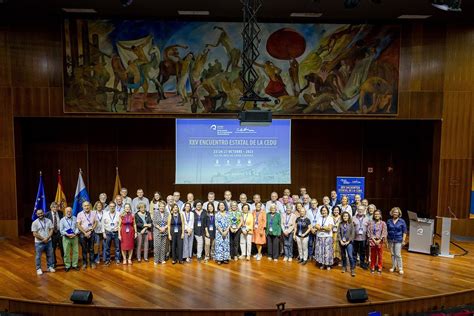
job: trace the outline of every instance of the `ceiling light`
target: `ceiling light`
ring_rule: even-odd
[[[359,5],[360,1],[361,0],[344,0],[344,5],[346,9],[353,9],[357,7]]]
[[[404,15],[401,15],[397,18],[400,19],[425,19],[431,17],[431,15],[413,15],[408,14]]]
[[[123,7],[127,7],[133,3],[133,0],[120,0],[121,4]]]
[[[462,11],[461,6],[462,0],[431,0],[431,4],[435,7],[441,10],[446,11],[451,11],[460,12]]]
[[[98,12],[94,9],[88,8],[62,8],[63,11],[69,13],[96,13]]]
[[[178,10],[178,14],[181,15],[194,15],[203,16],[210,15],[210,12],[208,11],[203,10],[199,11],[200,10],[195,11],[189,10]]]
[[[304,12],[300,13],[292,13],[291,12],[290,17],[298,17],[313,18],[320,17],[324,14],[321,13],[307,12]]]

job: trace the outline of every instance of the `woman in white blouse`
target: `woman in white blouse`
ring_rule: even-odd
[[[313,230],[316,234],[316,246],[315,255],[317,263],[319,263],[321,269],[327,268],[327,270],[330,270],[333,263],[333,242],[332,229],[334,225],[333,217],[329,216],[329,211],[327,207],[323,206],[320,210],[322,216],[318,218],[315,226]]]

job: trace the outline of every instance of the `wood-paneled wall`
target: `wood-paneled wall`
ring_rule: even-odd
[[[399,115],[395,118],[372,118],[376,120],[440,120],[439,125],[435,125],[431,134],[427,136],[432,144],[431,174],[426,205],[438,215],[447,215],[448,205],[461,219],[468,216],[472,161],[474,146],[473,133],[474,111],[473,97],[474,77],[473,72],[474,26],[461,26],[410,22],[402,25],[399,94]],[[24,193],[36,190],[17,182],[18,178],[36,178],[36,174],[28,174],[16,165],[21,159],[21,131],[14,130],[14,118],[35,117],[60,117],[67,118],[79,116],[63,113],[61,22],[59,17],[35,19],[3,19],[0,23],[0,128],[2,135],[0,142],[0,188],[4,199],[0,207],[0,234],[16,235],[17,210],[24,207],[22,200],[33,199]],[[98,147],[107,148],[114,152],[112,143],[107,142],[100,144],[89,144],[88,154],[102,164],[90,166],[89,176],[101,175],[105,179],[113,178],[113,171],[103,171],[108,161],[107,151],[94,150]],[[382,185],[374,184],[377,191],[385,195],[394,193]],[[324,119],[342,119],[335,117],[303,117],[301,119],[310,119],[314,122]],[[296,182],[307,182],[307,174],[295,174]],[[174,155],[172,149],[163,152],[160,158],[169,159]],[[121,169],[121,174],[125,177],[133,176],[134,171]],[[366,168],[367,160],[358,160],[362,164],[359,171]],[[164,168],[169,168],[173,162],[160,162]],[[355,117],[341,118],[347,121],[361,120]],[[66,154],[59,154],[65,162],[69,164]],[[151,115],[140,115],[133,118],[140,119]],[[120,120],[120,116],[114,116],[110,121]],[[201,186],[204,192],[208,190],[208,186]],[[149,156],[146,161],[153,161],[154,157]],[[322,166],[315,166],[316,170],[323,170]],[[67,165],[72,169],[80,166]],[[378,159],[376,154],[369,159]],[[417,156],[416,149],[412,156]]]
[[[344,122],[330,121],[292,120],[292,185],[174,185],[175,161],[175,130],[174,119],[120,119],[114,120],[91,118],[24,118],[15,120],[15,129],[21,134],[17,154],[17,163],[22,175],[18,175],[18,184],[24,197],[35,196],[38,171],[43,172],[48,202],[52,200],[55,194],[57,169],[61,168],[63,181],[68,200],[72,200],[76,184],[78,169],[82,168],[91,199],[97,200],[99,193],[105,192],[111,197],[115,176],[115,166],[119,167],[122,184],[129,189],[130,196],[134,196],[137,189],[142,187],[149,198],[156,189],[166,196],[177,189],[185,197],[186,192],[193,192],[196,198],[205,199],[209,191],[214,191],[218,198],[222,197],[225,189],[230,189],[236,199],[241,192],[249,194],[259,193],[266,202],[273,190],[281,193],[287,187],[297,194],[300,186],[306,186],[310,194],[319,200],[335,187],[336,175],[366,176],[366,196],[387,214],[390,207],[396,205],[418,211],[427,216],[436,215],[429,199],[431,195],[432,147],[431,135],[437,123],[433,121],[352,121]],[[18,217],[22,231],[26,232],[30,223],[31,199],[21,199]],[[373,167],[374,173],[367,173],[367,167]]]

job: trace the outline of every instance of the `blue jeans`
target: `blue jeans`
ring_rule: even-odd
[[[91,265],[94,263],[94,248],[95,234],[93,231],[91,235],[88,239],[81,233],[80,237],[80,241],[82,249],[82,264],[86,266],[88,262]],[[88,261],[88,257],[89,257],[89,261]]]
[[[290,233],[288,236],[282,235],[284,239],[284,256],[288,258],[292,258],[293,256],[293,233]]]
[[[47,261],[47,268],[53,268],[54,266],[53,249],[52,245],[52,241],[51,240],[46,244],[42,242],[38,243],[35,243],[35,258],[36,270],[41,269],[41,256],[44,251],[46,253]]]
[[[95,236],[94,255],[94,261],[97,263],[99,263],[101,255],[103,260],[105,261],[105,244],[106,242],[104,238],[103,240],[103,234],[101,233],[96,233]],[[102,250],[102,254],[100,252],[100,250]],[[102,247],[99,246],[103,245],[102,246]]]
[[[342,260],[342,264],[343,268],[347,267],[347,257],[348,257],[350,265],[350,269],[353,270],[355,269],[355,261],[352,242],[345,246],[340,245],[341,254]]]
[[[120,261],[120,255],[121,257],[120,250],[120,241],[118,237],[118,232],[106,232],[106,238],[104,241],[105,245],[104,246],[104,258],[105,262],[106,262],[110,261],[111,257],[110,256],[110,251],[112,240],[114,241],[115,251],[115,259],[116,261]]]
[[[315,257],[316,243],[316,235],[309,233],[308,246],[308,259]]]

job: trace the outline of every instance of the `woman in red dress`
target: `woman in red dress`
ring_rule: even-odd
[[[128,203],[124,205],[124,211],[121,216],[119,220],[119,238],[121,242],[121,249],[123,260],[123,265],[127,264],[127,257],[128,259],[128,264],[132,264],[132,258],[134,246],[134,240],[137,236],[137,232],[136,223],[133,215],[131,211],[131,205]],[[128,251],[128,257],[126,256]]]

